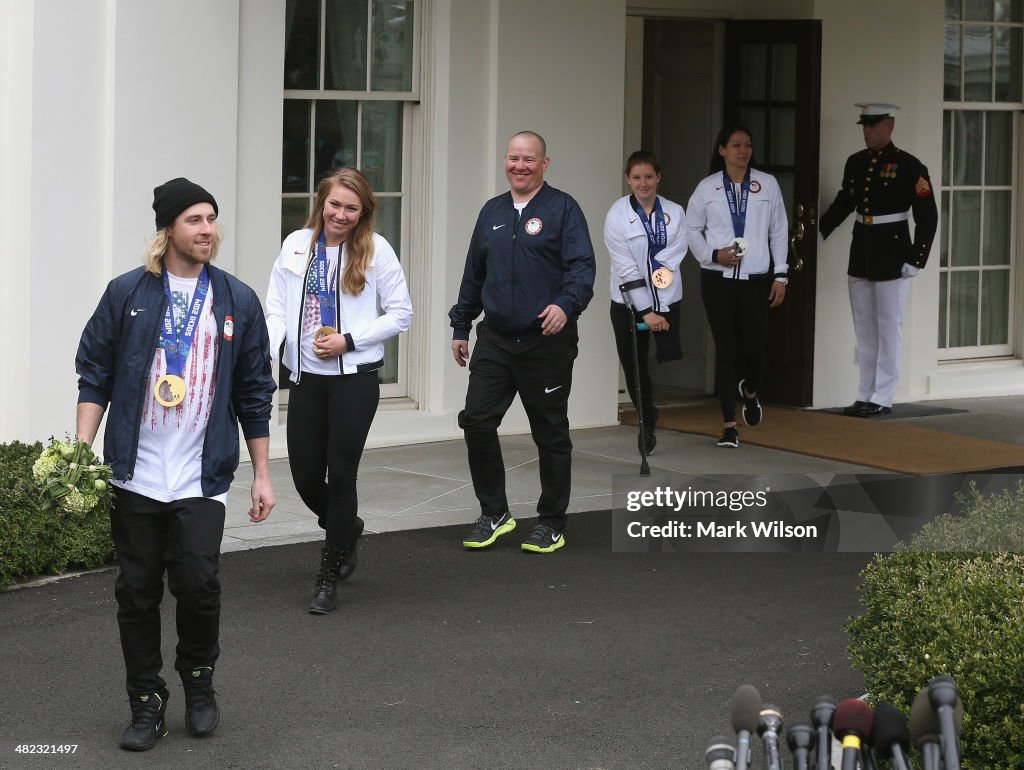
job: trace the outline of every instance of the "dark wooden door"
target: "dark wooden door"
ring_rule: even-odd
[[[751,130],[757,167],[777,177],[783,193],[790,226],[789,281],[785,303],[769,313],[767,367],[761,389],[762,401],[803,406],[812,402],[816,267],[817,203],[818,197],[821,21],[770,21],[735,21],[726,23],[724,113],[726,123],[739,122]]]

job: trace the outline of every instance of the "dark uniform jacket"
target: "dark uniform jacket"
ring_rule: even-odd
[[[539,335],[541,331],[540,313],[550,304],[560,306],[570,322],[581,314],[593,296],[596,262],[587,224],[579,205],[571,196],[544,183],[520,214],[514,208],[511,193],[507,192],[488,201],[481,210],[471,239],[458,300],[449,312],[454,340],[468,340],[472,322],[484,310],[489,328],[505,335]]]
[[[886,147],[878,151],[863,150],[849,157],[844,168],[843,187],[820,220],[820,230],[824,239],[855,210],[866,220],[854,224],[847,275],[877,281],[901,278],[902,264],[907,263],[919,268],[925,266],[938,224],[938,212],[927,169],[917,158],[889,143]],[[874,216],[902,213],[912,209],[915,226],[914,238],[911,242],[908,220],[879,224],[869,223]]]

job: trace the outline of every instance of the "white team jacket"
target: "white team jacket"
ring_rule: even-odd
[[[657,260],[673,271],[674,281],[665,289],[652,288],[650,263],[648,257],[649,245],[646,230],[637,213],[630,207],[628,195],[614,202],[605,219],[604,234],[605,244],[611,258],[611,300],[623,305],[619,284],[643,278],[647,286],[630,291],[630,298],[637,310],[652,308],[656,311],[667,310],[668,305],[680,301],[684,292],[679,268],[687,250],[685,214],[682,206],[658,195],[666,219],[667,246],[657,254]]]
[[[689,247],[703,268],[723,272],[727,277],[744,279],[751,275],[759,275],[772,271],[775,276],[787,274],[788,238],[788,223],[780,189],[775,177],[752,168],[744,234],[749,249],[736,267],[726,267],[712,261],[712,250],[728,247],[735,239],[730,211],[723,184],[723,174],[719,172],[704,178],[697,186],[687,205],[687,235]]]
[[[403,271],[394,250],[384,237],[373,233],[374,253],[363,291],[355,296],[343,292],[338,280],[339,333],[351,335],[352,348],[341,356],[341,370],[345,375],[378,368],[384,357],[383,341],[409,329],[413,311]],[[305,278],[310,259],[311,229],[302,229],[287,235],[272,271],[266,298],[266,313],[272,355],[276,358],[282,342],[285,342],[283,363],[292,372],[291,379],[297,383],[299,376],[299,333],[304,302]],[[346,250],[344,245],[339,255],[338,270],[340,275],[345,263]]]

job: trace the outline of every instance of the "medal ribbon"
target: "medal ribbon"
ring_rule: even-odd
[[[165,311],[160,346],[164,349],[166,368],[166,374],[182,377],[187,357],[191,348],[194,334],[209,289],[209,278],[207,269],[204,265],[198,278],[183,328],[179,333],[174,322],[173,306],[174,302],[166,269],[163,270],[164,293],[167,298],[167,307]]]
[[[740,199],[738,209],[735,196],[734,185],[727,172],[722,170],[725,193],[729,207],[735,236],[739,238],[744,235],[748,199],[750,184],[750,170],[747,171],[742,182]]]
[[[325,235],[321,233],[317,246],[317,260],[316,264],[321,320],[322,326],[336,327],[336,298],[335,294],[336,272],[332,272],[328,277],[328,260],[326,250],[326,242]]]
[[[660,200],[656,198],[653,213],[653,223],[648,217],[642,205],[634,198],[636,202],[635,209],[646,231],[649,245],[649,258],[652,272],[664,266],[656,259],[656,255],[667,246],[667,228]]]

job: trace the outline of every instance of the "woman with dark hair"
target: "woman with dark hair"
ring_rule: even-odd
[[[375,197],[367,180],[357,169],[345,167],[334,170],[318,184],[315,204],[305,227],[286,237],[271,275],[266,304],[271,350],[277,352],[284,343],[282,364],[290,371],[291,389],[288,407],[287,438],[290,469],[298,493],[326,532],[310,613],[325,614],[336,607],[336,583],[349,577],[357,565],[357,544],[365,526],[357,514],[356,480],[361,454],[379,402],[378,369],[384,365],[384,341],[410,328],[412,308],[401,264],[389,243],[374,231]]]
[[[628,391],[635,406],[639,384],[643,434],[638,436],[638,447],[647,454],[652,454],[656,441],[654,432],[659,412],[654,406],[648,360],[650,340],[653,335],[658,363],[679,359],[682,354],[679,338],[678,309],[683,290],[679,266],[686,253],[685,214],[682,206],[656,194],[661,178],[660,165],[654,153],[640,150],[630,154],[624,172],[632,193],[614,202],[606,217],[604,231],[605,243],[611,258],[611,300],[610,314],[618,356],[624,372]],[[637,333],[638,372],[633,370],[632,325],[641,322],[647,324],[651,333],[643,331]],[[625,285],[628,297],[624,297],[620,287]]]
[[[780,189],[775,177],[753,168],[752,134],[744,126],[725,127],[718,135],[709,175],[698,184],[688,204],[687,225],[689,247],[701,265],[701,295],[716,347],[716,386],[723,418],[723,432],[717,443],[719,447],[736,448],[739,444],[735,413],[737,397],[741,400],[744,423],[752,427],[760,424],[764,414],[757,393],[763,369],[768,310],[783,302],[787,285],[788,223]]]

